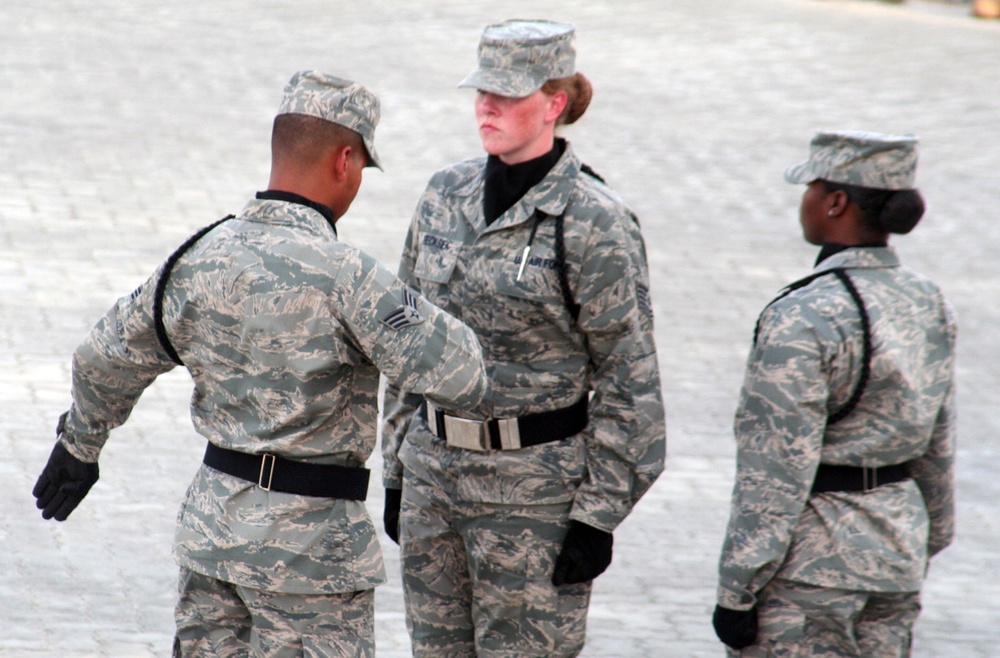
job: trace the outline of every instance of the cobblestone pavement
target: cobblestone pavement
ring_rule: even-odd
[[[481,26],[514,16],[545,16],[578,25],[579,68],[593,80],[597,94],[584,121],[566,132],[580,154],[631,202],[643,222],[653,273],[657,329],[669,416],[668,470],[617,533],[614,565],[597,582],[585,657],[660,658],[723,655],[708,622],[734,467],[731,422],[753,322],[778,287],[810,269],[815,253],[798,235],[797,208],[801,188],[783,183],[783,168],[802,159],[814,129],[837,128],[918,133],[923,147],[919,182],[930,206],[923,226],[894,242],[907,262],[941,283],[960,315],[961,416],[958,539],[930,568],[913,655],[962,658],[1000,656],[1000,580],[995,552],[998,538],[1000,339],[1000,197],[997,123],[1000,116],[1000,22],[973,19],[965,6],[909,1],[901,5],[862,0],[518,0],[487,3],[453,0],[279,3],[226,0],[37,0],[0,4],[0,451],[5,493],[0,508],[0,657],[169,656],[176,569],[169,554],[176,509],[204,447],[188,421],[189,380],[182,371],[164,376],[148,391],[127,425],[114,433],[101,459],[102,478],[68,523],[42,522],[29,491],[51,448],[56,417],[68,406],[69,354],[116,296],[132,290],[188,233],[239,207],[267,182],[269,125],[284,83],[297,68],[317,68],[354,77],[381,94],[384,118],[377,137],[386,172],[368,173],[360,197],[341,225],[341,237],[395,264],[412,208],[433,169],[479,152],[469,92],[454,86],[471,69]],[[386,542],[390,581],[377,594],[379,656],[408,656],[395,546]],[[369,502],[380,518],[381,490],[374,487]]]

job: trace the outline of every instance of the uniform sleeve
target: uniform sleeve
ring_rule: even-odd
[[[72,403],[63,428],[63,442],[76,457],[89,462],[96,462],[110,431],[125,422],[144,391],[159,375],[172,369],[175,365],[161,348],[156,338],[152,314],[153,295],[157,274],[130,295],[120,299],[95,326],[74,353],[72,365]]]
[[[924,455],[910,462],[909,471],[921,490],[930,519],[930,526],[928,550],[931,557],[952,543],[955,531],[955,490],[956,398],[954,368],[954,357],[955,340],[954,321],[948,308],[948,334],[943,349],[949,356],[943,360],[945,370],[936,377],[940,381],[948,381],[949,385],[935,424],[929,449]]]
[[[457,409],[477,406],[486,394],[488,382],[480,344],[472,330],[455,318],[426,300],[371,257],[358,252],[350,263],[346,263],[338,276],[338,290],[334,302],[339,315],[361,349],[387,378],[389,385],[429,398],[444,408]]]
[[[423,397],[416,393],[407,392],[391,381],[386,381],[384,393],[382,434],[383,476],[383,485],[387,488],[402,489],[403,467],[398,457],[398,453],[415,412],[423,402]],[[407,285],[414,289],[418,288],[414,273],[416,255],[417,225],[414,218],[407,235],[398,271],[399,278]]]
[[[789,549],[794,527],[806,504],[820,459],[827,415],[828,383],[824,373],[822,347],[813,327],[816,321],[803,318],[801,309],[786,304],[782,313],[772,307],[762,318],[758,341],[749,358],[735,421],[737,452],[736,476],[728,525],[720,558],[718,604],[731,609],[749,609],[756,602],[756,595],[776,574]]]
[[[577,299],[581,307],[578,326],[585,332],[594,371],[591,382],[593,393],[588,410],[589,422],[584,434],[587,451],[588,475],[577,491],[570,517],[610,532],[625,518],[663,470],[666,447],[665,414],[653,330],[652,310],[649,299],[649,277],[642,238],[633,216],[618,217],[606,230],[594,230],[582,263]]]

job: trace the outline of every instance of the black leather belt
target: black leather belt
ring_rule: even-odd
[[[587,426],[589,397],[585,396],[569,407],[507,419],[491,419],[483,421],[469,420],[451,416],[425,402],[423,412],[432,432],[452,446],[481,451],[496,450],[513,450],[565,439],[581,432]]]
[[[845,492],[868,491],[882,485],[902,481],[910,477],[906,464],[900,464],[881,467],[861,467],[821,464],[818,468],[812,489],[812,493],[819,493],[840,491]]]
[[[361,501],[366,500],[369,478],[369,470],[365,468],[312,463],[290,460],[270,454],[256,455],[231,450],[208,443],[203,461],[206,465],[219,471],[255,483],[265,490],[308,496]]]

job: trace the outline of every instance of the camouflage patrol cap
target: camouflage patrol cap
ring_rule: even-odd
[[[785,173],[786,180],[791,183],[808,183],[818,179],[863,187],[890,190],[913,189],[915,180],[918,138],[913,135],[892,135],[855,131],[824,131],[816,133],[811,142],[809,160],[789,168]]]
[[[458,87],[474,87],[480,90],[515,98],[527,97],[537,91],[550,79],[572,76],[575,71],[575,51],[573,44],[575,28],[571,25],[542,20],[527,20],[515,19],[485,27],[478,49],[478,67],[460,83]]]
[[[285,87],[278,114],[300,114],[316,117],[345,127],[357,133],[362,137],[368,156],[368,165],[382,168],[373,142],[375,129],[380,117],[380,104],[378,98],[362,85],[345,79],[315,71],[305,70],[295,73]]]

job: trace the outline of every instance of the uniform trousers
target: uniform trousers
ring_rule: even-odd
[[[921,609],[919,592],[865,592],[821,587],[780,579],[768,583],[758,596],[759,631],[757,643],[741,651],[727,650],[729,658],[905,658],[910,656],[911,631]]]
[[[568,658],[580,654],[584,644],[591,583],[555,587],[551,582],[555,560],[567,531],[570,502],[540,505],[509,505],[464,501],[457,493],[453,474],[440,474],[443,480],[434,486],[405,469],[400,520],[401,553],[407,622],[415,658]]]
[[[264,591],[235,585],[182,568],[179,585],[179,599],[175,610],[176,630],[173,656],[178,658],[374,658],[374,590],[337,594],[306,595]]]

